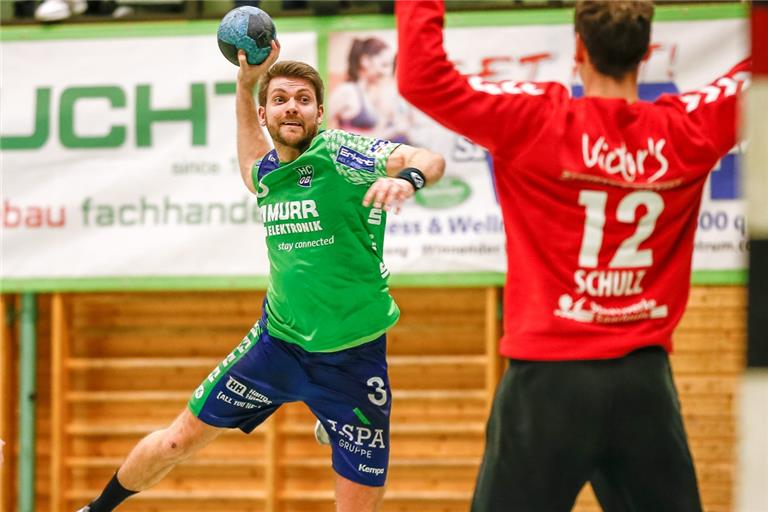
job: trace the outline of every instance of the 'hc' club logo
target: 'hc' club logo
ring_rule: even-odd
[[[311,184],[314,172],[313,167],[310,165],[298,167],[297,166],[296,170],[299,174],[298,185],[307,188],[311,186]]]

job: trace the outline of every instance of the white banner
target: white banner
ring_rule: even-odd
[[[256,202],[241,183],[235,160],[234,81],[237,70],[220,55],[212,35],[20,42],[2,42],[2,86],[0,90],[0,133],[2,137],[2,278],[39,278],[175,276],[256,276],[268,273],[263,228],[256,214]],[[390,216],[384,257],[393,274],[449,272],[505,271],[503,229],[485,151],[437,125],[396,98],[390,69],[396,40],[394,30],[331,34],[329,40],[327,112],[330,125],[364,133],[368,131],[442,152],[449,164],[442,185],[424,191],[397,216]],[[573,34],[570,25],[495,28],[467,28],[447,30],[448,53],[464,73],[482,73],[490,79],[509,78],[573,82]],[[643,94],[649,97],[666,90],[684,90],[704,85],[746,55],[746,23],[742,20],[660,23],[654,26],[654,52],[642,71]],[[702,205],[694,269],[744,269],[744,216],[734,156],[728,156],[714,174]],[[389,53],[380,57],[381,75],[377,88],[369,91],[346,81],[352,41],[379,38]],[[317,64],[317,37],[311,32],[281,33],[282,57]],[[345,120],[340,111],[345,97],[369,106]]]
[[[199,276],[267,274],[268,268],[261,224],[256,217],[256,201],[242,183],[236,161],[234,82],[238,70],[219,53],[215,36],[186,36],[2,43],[1,131],[4,141],[2,169],[2,277]],[[310,32],[281,34],[282,57],[317,65],[316,34]]]
[[[411,144],[427,147],[444,155],[448,161],[446,175],[441,185],[421,192],[422,200],[407,206],[399,217],[390,217],[385,253],[388,266],[396,273],[505,271],[503,224],[493,188],[492,165],[483,149],[447,130],[395,97],[392,76],[364,76],[352,81],[350,65],[359,53],[368,53],[371,68],[391,69],[397,34],[393,31],[366,31],[332,34],[329,43],[329,68],[330,98],[343,106],[331,103],[329,125],[354,130],[356,107],[362,96],[369,108],[380,114],[375,128],[379,134],[402,139]],[[479,74],[490,80],[520,80],[553,81],[574,85],[574,94],[582,94],[573,65],[574,43],[573,28],[569,25],[449,29],[446,36],[446,49],[450,59],[466,74]],[[651,57],[641,67],[640,90],[642,99],[653,100],[662,93],[691,90],[707,84],[747,55],[747,28],[744,19],[689,22],[657,22],[654,26]],[[736,154],[731,154],[714,170],[703,199],[693,265],[695,270],[742,270],[746,265],[744,205],[738,186],[738,168]],[[363,115],[357,128],[364,133],[372,123],[371,115]]]

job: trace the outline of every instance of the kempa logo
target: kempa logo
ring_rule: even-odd
[[[358,469],[360,472],[372,474],[378,476],[378,475],[382,475],[384,472],[384,468],[382,468],[370,467],[364,464],[359,464]]]
[[[295,168],[298,174],[299,174],[298,185],[302,187],[309,188],[311,184],[314,172],[314,168],[310,165]]]

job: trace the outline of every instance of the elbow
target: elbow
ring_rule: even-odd
[[[256,161],[255,159],[240,159],[239,164],[241,176],[245,177],[244,178],[251,175],[253,167]]]
[[[402,77],[398,77],[398,91],[401,97],[410,103],[415,104],[417,103],[420,97],[419,90],[419,86],[416,80],[412,79],[408,80]]]
[[[432,158],[434,171],[431,182],[436,182],[440,180],[443,176],[445,172],[446,163],[445,158],[441,155],[436,153],[432,153]]]
[[[417,73],[399,74],[397,83],[400,96],[412,105],[428,114],[443,103],[447,102],[456,101],[456,80],[449,69],[436,69],[432,67],[428,68],[429,64],[418,64],[425,69],[434,69],[427,73]]]
[[[397,85],[399,94],[406,100],[412,103],[418,99],[420,90],[422,88],[420,84],[423,80],[420,77],[416,76],[412,73],[406,74],[403,70],[407,68],[402,63],[398,63],[397,78]]]
[[[255,194],[256,190],[255,186],[253,182],[253,176],[252,172],[255,161],[250,162],[250,166],[247,161],[240,160],[240,174],[243,182],[249,191]]]

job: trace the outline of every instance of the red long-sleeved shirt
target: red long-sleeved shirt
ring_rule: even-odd
[[[642,346],[659,345],[671,352],[671,335],[684,311],[690,287],[691,262],[699,205],[709,171],[736,143],[737,96],[748,77],[748,61],[744,61],[711,84],[699,90],[679,95],[664,95],[654,103],[594,97],[573,99],[562,84],[505,81],[492,83],[461,75],[448,60],[443,47],[444,5],[439,1],[399,1],[396,6],[399,46],[397,79],[402,96],[441,124],[487,148],[493,157],[497,191],[506,229],[508,266],[504,298],[504,331],[500,351],[507,357],[534,360],[600,359],[620,357]]]

